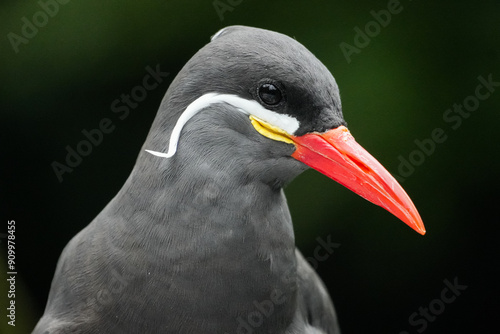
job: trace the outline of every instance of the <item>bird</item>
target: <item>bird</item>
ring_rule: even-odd
[[[284,333],[341,333],[335,307],[323,282],[296,247],[292,221],[283,188],[306,169],[313,168],[369,201],[386,209],[420,234],[426,234],[423,222],[412,201],[391,174],[353,138],[344,119],[338,85],[328,68],[296,39],[274,31],[244,26],[230,26],[220,30],[185,64],[168,88],[130,175],[116,195],[95,218],[66,245],[58,261],[45,310],[32,334],[103,333]]]

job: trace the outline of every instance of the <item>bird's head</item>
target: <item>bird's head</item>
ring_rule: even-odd
[[[384,167],[356,142],[347,129],[343,116],[338,87],[334,78],[328,70],[316,57],[297,41],[284,35],[266,30],[240,26],[232,26],[221,30],[213,36],[211,42],[199,51],[185,66],[171,84],[150,134],[153,140],[146,141],[146,151],[160,158],[175,159],[178,150],[183,150],[183,141],[200,141],[191,146],[194,155],[206,154],[208,159],[220,159],[209,155],[216,150],[203,147],[204,137],[219,138],[206,145],[236,145],[242,157],[258,157],[259,161],[268,161],[284,184],[304,170],[306,165],[333,179],[369,201],[386,209],[421,234],[425,233],[424,225],[414,205],[403,189]],[[241,159],[239,165],[252,164]],[[241,134],[247,136],[242,141]]]

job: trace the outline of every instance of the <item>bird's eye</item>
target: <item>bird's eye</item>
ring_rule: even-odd
[[[260,86],[258,92],[260,99],[265,103],[269,105],[275,105],[282,101],[282,94],[279,88],[274,85],[269,83],[265,83]]]

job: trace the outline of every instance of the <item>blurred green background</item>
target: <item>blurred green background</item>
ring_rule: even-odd
[[[480,76],[500,83],[500,1],[443,1],[401,0],[398,5],[393,1],[181,1],[62,1],[51,7],[44,6],[52,1],[3,1],[0,7],[0,106],[3,128],[0,133],[2,175],[0,189],[3,222],[1,232],[6,233],[8,220],[16,220],[16,312],[16,328],[8,326],[4,310],[0,314],[1,333],[29,333],[43,311],[58,256],[71,237],[90,222],[118,191],[131,170],[166,89],[185,62],[221,27],[237,24],[268,28],[297,38],[332,71],[340,87],[345,117],[355,138],[400,180],[421,213],[428,232],[423,238],[394,217],[314,171],[306,171],[286,189],[296,231],[297,244],[306,256],[313,256],[319,238],[341,244],[331,256],[316,267],[335,301],[343,333],[419,333],[425,325],[409,323],[410,315],[440,298],[446,278],[468,288],[426,325],[425,333],[478,333],[498,324],[498,253],[499,125],[500,86],[483,100],[474,99]],[[111,119],[115,127],[71,173],[64,174],[60,183],[51,166],[52,161],[64,162],[67,145],[74,147],[85,138],[81,131],[97,128],[103,118]],[[171,74],[122,120],[111,109],[112,102],[142,83],[147,65]],[[414,140],[426,142],[437,127],[443,130],[447,139],[425,155]],[[472,110],[466,118],[446,111],[465,101]],[[0,281],[0,310],[7,308],[6,279]],[[384,27],[373,18],[389,8],[394,10]],[[5,272],[6,240],[0,235],[2,276]],[[414,163],[413,171],[401,170],[401,158]],[[358,48],[347,59],[339,45]],[[368,37],[355,37],[368,27]],[[24,25],[38,23],[37,31]],[[442,118],[446,115],[456,117],[451,122]],[[38,13],[44,9],[53,16]]]

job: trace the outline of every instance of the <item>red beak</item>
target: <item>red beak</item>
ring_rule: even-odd
[[[386,209],[423,236],[426,231],[419,214],[411,200],[399,184],[383,166],[361,146],[356,142],[346,127],[341,126],[321,134],[317,133],[312,133],[301,136],[290,136],[296,144],[297,149],[291,156],[336,181],[369,201]]]

